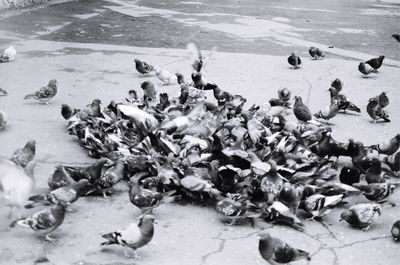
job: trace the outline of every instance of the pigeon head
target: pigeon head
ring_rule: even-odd
[[[352,212],[348,211],[350,210],[346,210],[342,212],[340,216],[339,222],[343,221],[341,220],[349,221],[352,217]]]
[[[134,61],[136,65],[141,63],[142,62],[138,59],[134,59]]]
[[[300,96],[295,96],[294,98],[295,104],[303,104],[302,97]]]
[[[265,240],[267,241],[272,239],[270,234],[266,231],[261,231],[258,235],[258,236],[260,239],[261,240]]]
[[[55,88],[56,88],[58,83],[56,79],[53,79],[49,81],[48,86],[48,87]]]
[[[33,151],[34,153],[35,151],[36,146],[36,142],[35,140],[31,140],[29,141],[28,141],[24,147],[24,149],[29,149]]]
[[[174,74],[176,75],[178,84],[184,84],[185,83],[184,78],[184,76],[180,73],[179,74],[178,72]]]
[[[338,89],[340,90],[343,86],[343,82],[338,78],[337,78],[331,82],[331,87],[336,88],[334,89]]]
[[[101,104],[101,100],[99,99],[95,99],[92,101],[92,105],[100,105]]]
[[[157,65],[156,66],[155,64],[154,69],[156,73],[160,73],[161,72],[161,68]]]
[[[279,98],[285,101],[286,101],[290,100],[291,96],[291,91],[287,88],[281,88],[278,90],[278,94]]]
[[[382,55],[380,57],[379,55],[379,60],[382,61],[384,61],[382,60],[386,57]]]
[[[130,94],[128,95],[132,97],[130,98],[137,99],[137,92],[134,90],[129,90],[128,94]]]

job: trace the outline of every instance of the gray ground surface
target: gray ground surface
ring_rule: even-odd
[[[0,133],[0,156],[8,156],[29,139],[37,139],[37,157],[40,161],[36,173],[38,192],[47,189],[47,178],[58,164],[84,164],[92,161],[66,131],[66,123],[59,114],[61,102],[81,108],[97,96],[105,103],[112,99],[121,100],[131,88],[137,89],[146,78],[138,76],[133,69],[133,58],[139,57],[170,70],[190,74],[190,69],[184,48],[188,39],[196,39],[206,50],[217,45],[218,51],[207,66],[207,76],[224,88],[247,97],[248,101],[260,104],[275,94],[277,88],[284,86],[308,99],[311,111],[317,111],[326,105],[329,99],[326,90],[333,79],[339,76],[345,83],[344,93],[364,110],[368,98],[386,90],[391,97],[391,103],[387,108],[392,117],[391,124],[371,124],[365,110],[360,116],[342,115],[334,119],[334,137],[342,141],[351,137],[369,144],[382,141],[400,131],[400,120],[397,109],[400,99],[399,45],[389,36],[399,28],[399,5],[362,1],[349,4],[345,1],[268,1],[199,1],[195,2],[159,1],[112,1],[69,2],[0,12],[0,48],[13,43],[19,54],[14,62],[0,65],[0,87],[9,91],[9,96],[0,98],[0,110],[4,110],[11,119],[10,129]],[[141,213],[129,203],[125,186],[122,182],[112,198],[82,198],[75,205],[77,212],[68,215],[64,223],[54,234],[56,241],[47,243],[30,231],[22,228],[10,229],[5,208],[0,205],[0,264],[33,264],[37,258],[45,256],[54,264],[264,264],[257,250],[257,232],[264,228],[293,245],[311,252],[313,256],[311,264],[397,264],[400,259],[399,244],[395,245],[388,234],[393,221],[400,218],[399,207],[385,209],[379,222],[367,233],[353,229],[338,221],[341,209],[335,210],[325,218],[328,227],[312,221],[306,222],[306,232],[302,233],[283,227],[258,222],[254,228],[247,224],[232,227],[224,225],[213,210],[201,205],[166,204],[154,211],[158,221],[153,242],[138,252],[144,258],[140,261],[125,259],[120,248],[100,248],[101,234],[124,226]],[[59,93],[49,106],[23,101],[24,95],[44,85],[54,77],[61,83]],[[377,77],[366,79],[361,77],[356,68],[360,59],[383,53],[390,58]],[[326,60],[314,61],[308,59],[307,52],[309,42],[335,46]],[[286,55],[295,49],[304,59],[304,68],[293,72],[286,63]],[[161,89],[174,94],[179,90],[175,84]],[[365,198],[357,197],[350,202],[365,202]],[[392,198],[400,202],[400,193],[396,192]],[[302,260],[294,264],[307,264]],[[158,82],[153,76],[148,79]]]

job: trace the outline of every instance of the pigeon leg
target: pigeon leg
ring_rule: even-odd
[[[369,225],[361,230],[365,231],[363,232],[367,232],[370,228],[370,225]]]
[[[236,225],[236,221],[238,220],[231,218],[233,219],[228,220],[230,221],[228,222],[227,223],[228,226],[232,226]]]
[[[136,251],[136,250],[129,248],[125,248],[124,251],[124,256],[127,258],[131,258],[139,260],[142,258],[140,257],[139,257]]]

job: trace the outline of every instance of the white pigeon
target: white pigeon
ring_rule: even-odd
[[[16,51],[14,47],[12,46],[10,46],[6,49],[5,49],[3,53],[0,57],[0,62],[8,62],[14,60],[16,56]]]
[[[11,161],[7,159],[0,159],[0,197],[5,199],[10,209],[9,217],[12,217],[13,208],[18,208],[18,219],[20,216],[20,211],[27,202],[29,197],[32,193],[35,187],[35,181],[34,177],[33,172],[36,162],[30,161],[25,168],[20,167]]]
[[[138,224],[132,223],[124,229],[117,231],[105,234],[102,237],[108,240],[100,244],[103,245],[119,245],[130,248],[134,251],[134,257],[138,258],[137,257],[136,250],[148,244],[152,240],[154,233],[154,226],[155,216],[148,214],[144,214],[141,218]],[[126,257],[129,257],[128,253],[125,247],[124,252]]]
[[[163,85],[168,85],[172,82],[177,82],[177,78],[175,74],[171,74],[169,71],[162,69],[158,66],[154,66],[154,69],[156,73],[157,78],[163,82],[162,86]]]

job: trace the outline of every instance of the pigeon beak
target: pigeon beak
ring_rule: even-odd
[[[153,222],[154,224],[158,224],[158,223],[155,219]]]
[[[340,223],[342,220],[342,218],[340,218],[339,221]]]

